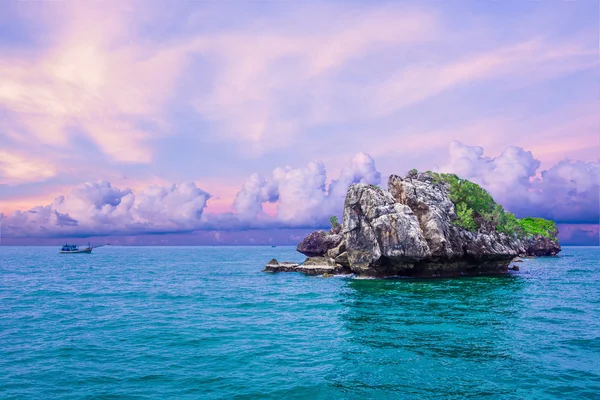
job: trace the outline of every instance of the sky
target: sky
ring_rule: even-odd
[[[70,240],[135,244],[295,244],[310,230],[327,227],[330,215],[341,215],[346,188],[359,181],[386,186],[389,174],[404,174],[412,168],[456,173],[485,187],[499,203],[519,217],[534,216],[554,219],[559,224],[561,244],[599,245],[600,142],[599,3],[595,0],[541,2],[519,1],[459,1],[416,1],[278,2],[274,1],[182,2],[143,1],[121,2],[4,2],[0,20],[0,207],[3,244],[54,244]]]

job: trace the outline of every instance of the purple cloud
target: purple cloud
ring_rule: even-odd
[[[234,209],[241,219],[251,220],[257,217],[266,218],[267,223],[283,224],[290,227],[305,226],[326,224],[330,216],[341,214],[343,202],[348,186],[353,183],[379,184],[382,175],[377,171],[373,158],[365,153],[358,153],[353,157],[348,165],[343,168],[338,178],[327,185],[326,170],[322,162],[311,161],[305,168],[276,168],[269,180],[255,174],[250,177],[244,184],[241,191],[237,194],[234,204]],[[277,202],[277,214],[271,221],[263,209],[263,204]]]
[[[149,233],[160,233],[190,231],[200,228],[202,212],[210,195],[197,187],[193,182],[168,187],[150,186],[136,195],[131,189],[120,190],[107,182],[84,183],[75,188],[67,196],[58,196],[51,205],[35,207],[27,211],[16,211],[4,218],[4,236],[25,237],[77,236]]]
[[[50,205],[35,207],[27,211],[16,211],[4,218],[4,235],[8,237],[47,237],[125,235],[206,231],[221,231],[225,232],[272,229],[306,229],[327,227],[330,215],[340,215],[348,186],[354,183],[380,184],[381,176],[372,157],[365,153],[357,153],[340,172],[336,179],[328,181],[325,165],[319,161],[311,161],[303,168],[276,167],[269,178],[254,173],[244,182],[232,205],[232,212],[213,214],[203,212],[210,195],[192,183],[167,186],[151,186],[137,193],[129,189],[119,189],[107,182],[87,183],[72,190],[68,195],[60,196]],[[560,223],[594,224],[598,222],[599,194],[599,163],[564,160],[538,174],[540,163],[531,152],[512,145],[495,158],[483,156],[483,148],[455,142],[450,143],[448,164],[441,170],[475,181],[489,190],[496,200],[518,216],[536,216],[554,219]]]

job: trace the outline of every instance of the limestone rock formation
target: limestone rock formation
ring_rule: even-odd
[[[343,239],[342,235],[323,231],[315,231],[308,235],[297,247],[297,251],[309,257],[317,257],[325,255],[327,251],[336,247],[339,246]]]
[[[306,262],[291,270],[312,274],[350,272],[361,275],[374,276],[413,276],[422,277],[491,274],[506,273],[512,260],[518,256],[536,256],[555,255],[561,250],[555,232],[533,235],[507,234],[493,218],[478,215],[477,227],[468,229],[457,223],[457,210],[451,195],[453,189],[449,183],[435,178],[434,174],[411,171],[406,177],[390,176],[387,191],[372,185],[354,184],[349,187],[345,201],[341,231],[338,224],[335,232],[316,231],[310,234],[299,244],[297,250],[309,257]]]
[[[388,263],[401,263],[418,261],[430,257],[431,253],[417,219],[409,207],[396,202],[389,192],[373,186],[360,184],[350,186],[345,200],[343,220],[343,230],[348,257],[349,265],[353,272],[361,274],[367,274],[377,271],[384,273]]]

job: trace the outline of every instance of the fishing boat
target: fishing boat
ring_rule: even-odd
[[[86,253],[88,254],[92,252],[92,248],[90,244],[89,242],[87,248],[80,249],[78,245],[70,244],[64,244],[59,252],[62,254],[73,254]]]

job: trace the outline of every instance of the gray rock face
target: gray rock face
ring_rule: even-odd
[[[330,229],[330,233],[333,234],[341,234],[342,230],[342,225],[338,223]]]
[[[400,203],[409,206],[417,216],[425,238],[431,250],[431,257],[440,260],[450,260],[463,257],[486,258],[492,257],[497,258],[513,257],[524,252],[523,245],[520,241],[510,238],[506,235],[498,232],[494,229],[475,232],[468,231],[454,225],[453,222],[456,218],[455,207],[449,196],[448,188],[442,183],[435,183],[430,175],[426,173],[410,173],[404,178],[394,175],[389,177],[388,188],[393,197]]]
[[[316,231],[307,236],[296,250],[310,257],[304,263],[293,268],[279,266],[277,270],[293,270],[311,275],[348,272],[370,276],[407,276],[422,277],[497,274],[506,273],[512,260],[519,255],[543,256],[556,254],[561,250],[557,238],[539,237],[520,239],[498,232],[495,227],[482,224],[477,232],[466,230],[454,224],[456,217],[455,206],[444,183],[436,183],[429,174],[411,172],[404,178],[394,175],[390,176],[387,191],[372,185],[354,184],[349,187],[345,201],[341,233],[338,226],[335,232]]]
[[[393,175],[389,179],[388,192],[372,185],[356,184],[350,186],[345,200],[342,230],[343,242],[338,246],[329,250],[327,256],[348,267],[352,272],[362,275],[383,276],[450,276],[506,273],[512,259],[519,255],[553,255],[561,251],[556,239],[539,237],[520,240],[499,232],[493,227],[482,226],[477,232],[472,232],[454,225],[456,215],[454,203],[450,200],[449,191],[444,183],[436,183],[428,173],[409,173],[405,178]]]
[[[406,265],[409,269],[412,263],[429,257],[431,253],[417,219],[409,207],[396,202],[389,192],[369,185],[361,184],[351,185],[348,191],[344,207],[343,225],[342,229],[350,268],[354,273],[365,274],[373,272],[385,273],[390,263]]]
[[[462,254],[462,247],[454,248],[456,232],[451,223],[456,217],[454,205],[450,199],[446,187],[441,184],[435,184],[429,174],[409,174],[405,179],[395,175],[391,175],[388,181],[388,190],[396,201],[409,207],[417,217],[424,236],[431,251],[431,255],[435,257],[446,257],[451,258]]]
[[[432,257],[451,258],[467,256],[478,258],[524,255],[535,256],[553,256],[562,251],[557,238],[538,236],[521,239],[511,238],[504,234],[498,232],[492,227],[486,227],[475,233],[464,230],[452,224],[456,217],[454,205],[449,197],[448,189],[441,183],[435,183],[430,175],[426,173],[410,173],[404,178],[393,175],[389,177],[388,188],[390,192],[398,202],[408,205],[418,217],[426,239],[432,251]]]
[[[525,255],[530,256],[553,256],[559,253],[561,250],[560,244],[556,238],[552,238],[541,236],[536,236],[525,241]]]
[[[315,231],[308,235],[297,247],[297,251],[309,257],[315,257],[324,256],[328,250],[332,249],[340,245],[343,239],[342,235],[329,233],[324,231]]]
[[[343,231],[350,269],[360,275],[383,276],[450,276],[466,274],[497,273],[506,272],[511,259],[520,252],[506,235],[496,233],[470,232],[451,224],[455,217],[454,205],[448,197],[448,192],[444,186],[435,185],[427,174],[422,181],[391,176],[390,192],[369,185],[357,184],[350,187],[345,201]]]

